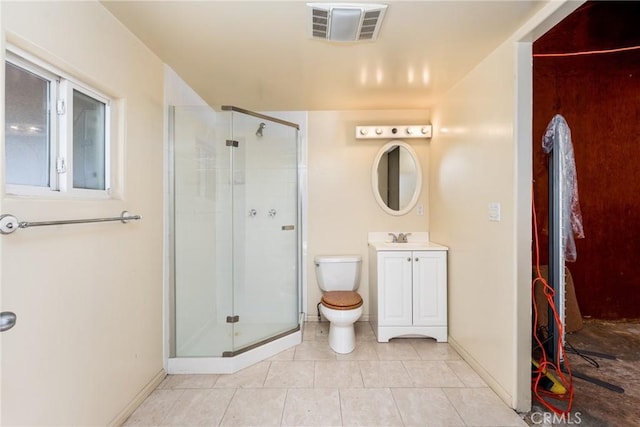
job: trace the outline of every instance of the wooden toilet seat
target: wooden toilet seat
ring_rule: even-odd
[[[330,291],[323,294],[321,302],[325,307],[336,310],[350,310],[355,309],[363,305],[362,297],[356,291]]]

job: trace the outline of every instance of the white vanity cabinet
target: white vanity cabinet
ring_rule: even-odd
[[[425,336],[434,338],[439,342],[446,342],[448,337],[447,328],[447,253],[446,248],[433,250],[433,245],[428,246],[430,250],[401,249],[403,244],[397,244],[393,250],[370,245],[369,253],[370,311],[370,320],[378,342],[388,342],[390,338],[404,336]]]

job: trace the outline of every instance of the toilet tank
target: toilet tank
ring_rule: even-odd
[[[323,256],[316,256],[314,259],[317,282],[322,291],[327,291],[342,290],[351,291],[355,290],[359,287],[362,258],[360,255],[327,255]]]

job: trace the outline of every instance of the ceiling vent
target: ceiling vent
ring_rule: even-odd
[[[366,41],[373,40],[377,37],[387,6],[380,4],[320,3],[307,3],[311,16],[311,38],[342,42]]]

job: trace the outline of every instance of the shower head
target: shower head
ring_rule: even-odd
[[[256,136],[261,137],[263,136],[263,130],[266,126],[267,125],[263,122],[261,122],[256,132]]]

